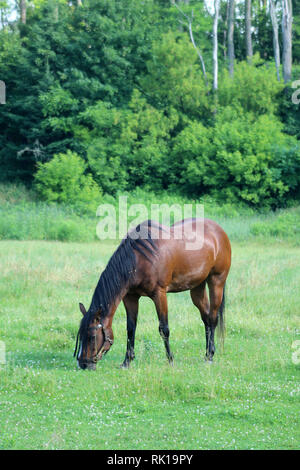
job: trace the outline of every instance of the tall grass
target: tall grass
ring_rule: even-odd
[[[194,217],[196,213],[196,204],[203,204],[205,217],[211,218],[219,222],[232,240],[239,241],[254,239],[271,240],[288,240],[296,244],[300,243],[300,206],[274,212],[265,210],[258,212],[246,206],[226,204],[220,205],[207,196],[199,200],[189,199],[182,196],[165,192],[156,194],[137,188],[134,192],[121,194],[116,197],[103,195],[102,204],[111,204],[116,211],[117,229],[118,234],[119,208],[119,196],[127,196],[127,207],[129,208],[136,204],[142,205],[147,212],[132,214],[128,219],[128,224],[140,214],[141,221],[152,216],[153,205],[165,205],[182,208],[179,214],[170,213],[170,223],[184,216],[184,205],[192,205]],[[51,204],[37,200],[35,193],[20,185],[7,185],[0,185],[0,239],[77,241],[86,242],[97,240],[96,229],[99,219],[96,214],[64,205]],[[126,235],[120,232],[120,237]]]
[[[95,222],[95,217],[85,214],[77,213],[73,208],[57,204],[47,204],[36,199],[35,193],[20,185],[0,185],[0,239],[33,240],[83,241],[92,241],[96,239]]]

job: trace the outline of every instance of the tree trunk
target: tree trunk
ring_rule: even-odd
[[[189,32],[191,41],[197,53],[201,63],[203,73],[206,86],[208,86],[208,82],[207,78],[206,69],[203,57],[201,53],[194,40],[192,28],[192,22],[190,21],[188,26],[189,28]]]
[[[226,15],[225,24],[223,36],[223,43],[224,55],[225,61],[227,58],[227,42],[228,44],[227,37],[227,31],[229,15],[229,3],[227,0]]]
[[[77,4],[78,6],[82,6],[82,0],[77,0]]]
[[[229,68],[229,72],[231,76],[233,76],[234,70],[234,57],[235,59],[234,50],[234,29],[235,7],[235,0],[228,0],[229,2],[228,24],[228,52]]]
[[[272,23],[273,33],[273,42],[274,54],[275,62],[277,77],[278,81],[280,81],[280,51],[278,35],[278,24],[276,12],[276,8],[274,2],[274,0],[270,0],[270,14]]]
[[[292,13],[292,0],[282,0],[282,25],[283,45],[282,58],[283,72],[283,76],[285,83],[291,80],[292,72],[292,20],[293,22]]]
[[[5,24],[5,9],[3,6],[1,9],[1,23],[2,29],[4,28]]]
[[[251,16],[252,18],[251,9],[252,5],[251,0],[245,0],[245,25],[246,45],[246,53],[247,59],[250,63],[251,62],[253,54],[252,42],[251,23]]]
[[[59,5],[57,0],[56,0],[54,6],[54,12],[53,10],[54,16],[54,21],[57,22],[59,21]]]
[[[214,0],[215,10],[214,22],[213,27],[213,89],[216,90],[218,89],[218,24],[220,5],[220,0]]]
[[[173,4],[180,12],[186,19],[188,23],[187,26],[188,26],[190,38],[193,45],[195,49],[200,60],[203,73],[206,86],[208,86],[208,81],[206,71],[206,69],[203,57],[199,49],[196,44],[194,39],[192,27],[193,17],[193,9],[192,12],[191,17],[190,17],[182,11],[176,3],[176,1],[174,0]]]
[[[21,22],[24,24],[26,24],[26,11],[27,9],[26,0],[20,0],[21,19]]]

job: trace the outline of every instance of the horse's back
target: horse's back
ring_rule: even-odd
[[[167,291],[179,291],[191,289],[200,284],[212,273],[223,273],[227,277],[231,261],[231,249],[228,237],[222,228],[215,221],[208,219],[187,219],[174,223],[170,230],[170,238],[167,240],[162,239],[158,240],[159,257],[157,267],[159,279],[162,284],[167,284]]]
[[[226,254],[230,259],[231,251],[231,247],[229,239],[226,233],[218,223],[210,219],[204,218],[190,218],[177,222],[170,227],[173,228],[174,238],[179,238],[183,242],[177,246],[185,251],[209,253],[214,252],[214,258],[221,257]]]

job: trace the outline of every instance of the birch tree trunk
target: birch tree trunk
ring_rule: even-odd
[[[273,31],[273,42],[274,54],[277,77],[277,80],[280,81],[280,49],[278,35],[278,24],[276,12],[276,7],[274,3],[274,0],[270,0],[270,13]]]
[[[201,53],[194,40],[192,28],[192,23],[190,20],[188,25],[189,29],[189,32],[191,41],[198,55],[201,64],[205,82],[206,84],[206,86],[208,86],[208,82],[207,78],[206,69],[203,57]]]
[[[224,27],[223,40],[224,58],[227,59],[227,47],[228,43],[227,38],[227,32],[229,16],[229,4],[227,0],[226,14],[225,25],[227,25],[227,29],[226,27]]]
[[[59,20],[59,9],[57,4],[54,9],[54,18],[55,22],[58,22]]]
[[[208,82],[204,60],[199,48],[197,46],[194,39],[192,27],[193,17],[193,9],[190,17],[183,12],[176,3],[176,1],[174,0],[174,2],[172,2],[174,5],[186,19],[190,37],[192,44],[196,51],[200,61],[203,73],[206,86],[208,86]]]
[[[5,26],[6,20],[6,5],[2,5],[4,6],[0,7],[1,13],[1,22],[2,30]],[[1,80],[0,83],[1,85]]]
[[[26,24],[26,11],[27,9],[26,0],[20,0],[21,19],[21,22],[24,24]]]
[[[235,59],[234,50],[234,29],[235,7],[235,0],[228,0],[229,4],[228,21],[228,52],[229,68],[229,72],[232,77],[234,73],[234,57]]]
[[[218,23],[220,7],[220,0],[214,0],[215,9],[215,13],[213,27],[213,89],[216,90],[218,89]]]
[[[252,40],[251,25],[251,16],[252,18],[251,10],[252,4],[251,0],[245,0],[245,25],[246,45],[246,51],[247,59],[250,63],[251,62],[253,54]]]
[[[282,55],[283,75],[284,81],[287,82],[291,80],[292,66],[292,20],[293,22],[292,13],[292,0],[282,0],[282,26],[283,46]]]

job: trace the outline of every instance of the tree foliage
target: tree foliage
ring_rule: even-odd
[[[7,21],[5,14],[0,31],[0,79],[6,82],[8,102],[0,107],[0,173],[2,180],[21,180],[30,185],[35,175],[36,186],[41,196],[50,200],[74,201],[76,184],[83,202],[85,191],[88,199],[98,191],[111,194],[140,187],[184,192],[194,197],[208,193],[224,200],[242,200],[251,205],[285,205],[290,198],[299,196],[299,107],[291,101],[293,89],[277,80],[273,56],[272,24],[264,2],[252,0],[252,38],[254,54],[250,63],[246,62],[245,39],[245,2],[237,3],[234,30],[235,63],[233,77],[228,73],[226,4],[222,1],[218,35],[219,53],[219,69],[218,92],[212,90],[212,16],[203,1],[180,2],[180,10],[166,0],[127,0],[84,0],[79,8],[76,2],[33,0],[27,4],[26,24]],[[295,3],[295,63],[299,62],[297,50],[299,13]],[[197,51],[201,50],[207,73],[206,83]],[[8,8],[7,2],[1,2],[0,8],[4,13]],[[75,179],[68,173],[68,168],[73,168]],[[195,44],[191,43],[190,26]],[[71,180],[64,186],[64,177]]]

